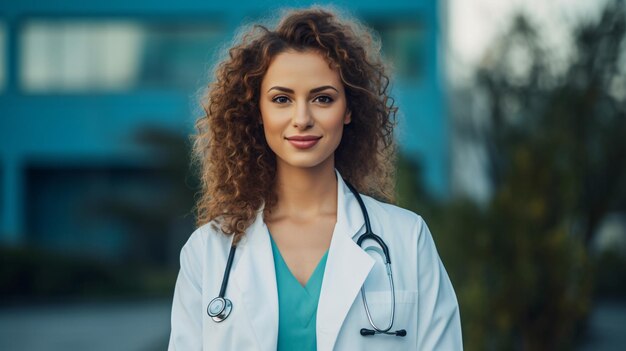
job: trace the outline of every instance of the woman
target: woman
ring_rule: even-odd
[[[198,120],[194,149],[202,171],[203,192],[198,204],[199,226],[181,251],[181,267],[174,294],[169,350],[379,350],[384,348],[396,350],[462,350],[458,305],[454,291],[436,251],[431,234],[421,216],[387,203],[392,201],[393,126],[396,109],[387,94],[388,81],[375,40],[355,22],[342,20],[327,10],[314,8],[286,13],[274,30],[255,25],[229,52],[229,56],[215,70],[216,81],[209,86],[204,116]],[[392,264],[394,291],[390,286],[381,247],[386,243]],[[383,241],[382,245],[372,238],[356,243],[369,226]],[[364,194],[359,197],[349,189],[349,183]],[[393,325],[388,327],[393,311]],[[366,311],[362,291],[368,304]]]

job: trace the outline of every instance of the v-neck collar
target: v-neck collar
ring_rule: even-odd
[[[376,261],[355,242],[357,235],[362,232],[364,222],[362,212],[356,199],[339,174],[335,169],[337,178],[337,218],[329,249],[320,290],[317,314],[317,320],[325,321],[317,325],[316,335],[317,339],[317,350],[322,351],[331,351],[336,343],[341,327],[362,286]],[[242,306],[246,310],[260,350],[275,350],[277,346],[279,310],[278,305],[277,283],[270,239],[263,218],[263,206],[261,206],[254,221],[246,231],[246,235],[239,244],[232,268],[230,289],[237,290],[241,296]]]
[[[329,250],[327,250],[319,261],[316,267],[309,277],[305,285],[302,285],[293,274],[283,257],[277,245],[268,229],[268,234],[270,237],[275,264],[280,265],[285,271],[289,272],[288,276],[292,283],[305,291],[309,296],[318,294],[315,294],[315,290],[319,290],[323,276],[327,256]]]

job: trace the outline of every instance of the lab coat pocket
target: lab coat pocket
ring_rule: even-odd
[[[341,334],[336,345],[338,350],[377,350],[384,349],[388,351],[395,350],[406,350],[415,349],[417,345],[417,291],[405,290],[395,290],[395,309],[393,325],[389,332],[394,332],[402,329],[406,330],[406,336],[402,337],[393,335],[379,334],[363,336],[359,333],[362,328],[373,329],[368,319],[360,292],[355,300],[347,317],[342,327]],[[366,291],[366,299],[371,317],[375,325],[381,329],[386,329],[390,322],[392,301],[390,291]]]
[[[417,291],[403,290],[395,290],[395,309],[393,325],[391,331],[402,329],[407,329],[407,336],[409,331],[405,325],[417,322]],[[367,292],[366,290],[365,294],[370,314],[377,327],[383,329],[387,327],[389,323],[391,315],[392,300],[390,291],[385,291]],[[368,329],[373,329],[368,322],[364,307],[362,307],[367,323],[364,327]],[[357,301],[363,306],[360,292]]]

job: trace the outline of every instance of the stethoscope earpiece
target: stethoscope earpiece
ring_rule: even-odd
[[[367,336],[374,335],[375,333],[375,331],[370,329],[363,328],[360,330],[360,334],[363,336]]]
[[[406,336],[406,330],[404,329],[398,330],[394,332],[388,332],[372,330],[372,329],[363,328],[359,331],[362,336],[369,336],[377,334],[377,333],[390,335],[403,337]]]

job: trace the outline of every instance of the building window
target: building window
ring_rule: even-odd
[[[0,92],[3,92],[5,90],[6,82],[6,70],[7,58],[8,54],[6,44],[7,46],[7,38],[6,40],[7,33],[6,26],[4,21],[0,20]]]
[[[179,199],[181,185],[168,176],[168,169],[145,168],[134,166],[110,166],[26,165],[25,170],[25,207],[29,217],[25,227],[29,244],[52,251],[112,259],[139,260],[138,262],[161,264],[167,262],[169,253],[176,257],[175,250],[167,250],[170,244],[179,250],[185,237],[177,233],[188,233],[193,227],[191,218],[181,219],[180,213],[191,211],[180,203],[171,208],[173,196]]]
[[[116,92],[137,89],[195,88],[195,84],[203,78],[204,72],[221,35],[218,25],[207,23],[156,23],[125,20],[88,20],[84,19],[58,20],[33,19],[25,22],[21,28],[20,85],[23,90],[30,93],[63,92]]]
[[[376,20],[368,21],[369,25],[379,34],[382,44],[383,56],[393,64],[394,72],[398,79],[405,81],[417,81],[422,75],[422,70],[425,64],[424,55],[424,32],[422,27],[417,20],[396,20],[390,21]]]

